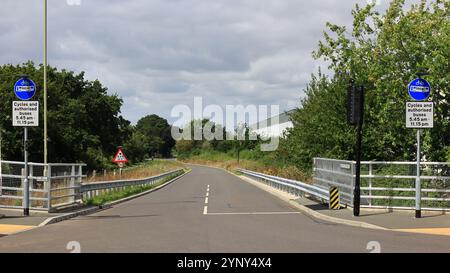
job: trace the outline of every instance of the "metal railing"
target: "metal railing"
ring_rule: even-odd
[[[361,161],[361,207],[376,208],[399,209],[415,209],[415,181],[419,177],[421,186],[420,195],[421,197],[420,204],[423,210],[441,210],[450,211],[450,162],[420,162],[420,176],[416,176],[416,162],[395,162],[373,161]],[[314,183],[325,187],[336,186],[340,189],[342,203],[352,206],[353,202],[353,191],[355,175],[355,166],[356,162],[352,161],[340,160],[321,158],[314,158]]]
[[[99,195],[112,191],[117,190],[122,190],[128,187],[137,186],[152,185],[157,184],[164,180],[169,178],[178,176],[184,173],[184,169],[177,169],[175,170],[164,173],[154,176],[141,179],[117,180],[113,181],[91,182],[85,182],[81,184],[80,192],[81,198],[92,198]]]
[[[279,177],[265,174],[252,171],[244,169],[236,169],[245,175],[250,177],[255,178],[259,181],[265,183],[265,184],[278,189],[297,195],[302,195],[306,193],[324,202],[328,202],[329,198],[329,190],[323,187],[317,186],[294,180]]]
[[[85,175],[82,172],[82,168],[86,164],[78,163],[63,164],[55,163],[46,164],[29,162],[28,165],[28,174],[30,198],[30,208],[36,210],[42,210],[49,211],[53,208],[69,203],[76,202],[78,194],[77,192]],[[0,208],[23,208],[24,204],[24,184],[25,177],[24,162],[10,161],[1,161],[0,162]]]
[[[29,168],[28,178],[29,182],[30,202],[30,209],[36,210],[51,211],[63,207],[82,203],[83,198],[90,198],[110,191],[124,189],[131,186],[146,185],[153,185],[170,176],[177,176],[183,173],[184,169],[179,169],[143,179],[118,180],[114,181],[90,182],[81,182],[87,176],[83,174],[83,168],[87,164],[79,163],[66,164],[56,163],[45,164],[41,163],[28,163]],[[10,161],[1,161],[0,166],[0,208],[24,209],[24,184],[25,177],[24,166],[24,162]]]

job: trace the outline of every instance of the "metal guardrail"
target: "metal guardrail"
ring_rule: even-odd
[[[83,183],[82,180],[87,177],[83,173],[83,168],[87,164],[79,163],[52,163],[48,164],[38,163],[28,163],[29,167],[28,180],[29,180],[30,204],[30,209],[36,210],[51,211],[59,207],[81,203],[82,197],[92,197],[110,191],[138,185],[154,184],[171,175],[176,175],[184,170],[179,169],[143,179],[123,180],[112,181]],[[24,166],[24,162],[1,160],[0,165],[0,208],[24,209],[24,181],[25,177]]]
[[[185,171],[182,169],[177,169],[175,170],[164,173],[154,176],[141,179],[117,180],[113,181],[91,182],[86,182],[82,183],[80,189],[80,193],[81,197],[87,198],[91,198],[104,193],[114,190],[118,190],[133,186],[152,185],[159,183],[162,180],[168,177],[181,175]]]
[[[244,169],[236,169],[240,172],[247,176],[255,178],[264,183],[276,188],[298,195],[303,195],[300,193],[306,193],[313,196],[318,199],[328,203],[329,199],[329,189],[315,185],[313,185],[298,181],[265,174],[252,171]]]
[[[416,178],[416,162],[380,161],[361,161],[361,207],[374,208],[399,209],[415,209],[415,194],[416,190],[414,186]],[[421,204],[423,210],[429,210],[450,211],[450,162],[420,162],[421,169],[419,178],[421,182]],[[341,201],[351,207],[353,203],[353,191],[355,175],[355,166],[356,162],[352,161],[340,160],[324,158],[314,158],[314,183],[325,187],[334,186],[339,187],[341,195]]]

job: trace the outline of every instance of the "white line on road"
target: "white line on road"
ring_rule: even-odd
[[[208,208],[207,206],[208,202],[209,190],[210,185],[208,183],[207,188],[205,199],[205,203],[204,201],[205,204],[203,212],[204,215],[207,215],[208,214],[207,210],[208,212]]]
[[[208,215],[274,215],[293,214],[301,214],[301,212],[297,212],[293,211],[295,212],[239,212],[221,213],[208,213]]]

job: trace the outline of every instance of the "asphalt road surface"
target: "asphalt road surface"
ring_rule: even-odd
[[[63,222],[0,238],[0,252],[68,252],[79,244],[81,252],[368,252],[368,243],[374,241],[379,243],[381,252],[450,252],[450,236],[438,236],[375,230],[359,228],[319,221],[297,211],[288,204],[264,191],[222,170],[205,167],[192,167],[192,172],[160,190],[91,215],[74,218]]]

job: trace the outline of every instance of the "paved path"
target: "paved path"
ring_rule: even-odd
[[[403,251],[450,252],[450,237],[357,228],[318,221],[298,212],[288,204],[258,188],[222,170],[195,166],[191,172],[163,189],[103,211],[87,216],[79,217],[55,224],[0,238],[0,252],[67,252],[67,244],[72,241],[80,242],[81,252],[369,252],[366,248],[370,241],[380,242],[382,252]]]

